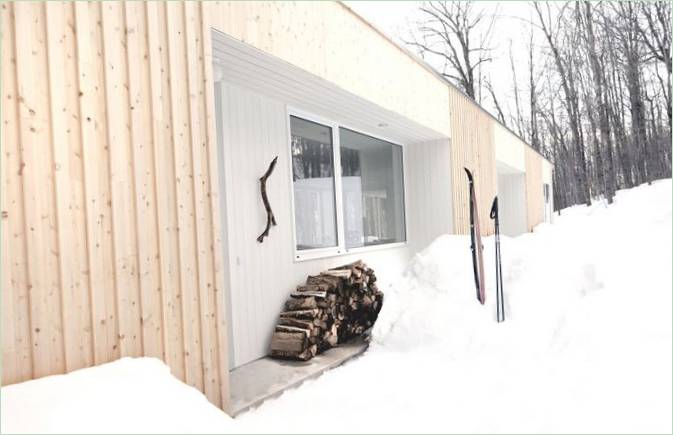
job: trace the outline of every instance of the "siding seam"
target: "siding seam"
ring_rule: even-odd
[[[112,178],[112,156],[111,147],[113,146],[110,139],[110,109],[108,106],[109,101],[107,88],[108,84],[108,76],[106,67],[107,61],[104,39],[105,39],[105,20],[103,17],[103,3],[96,4],[100,11],[101,43],[101,53],[103,61],[103,65],[102,69],[103,79],[102,87],[103,91],[103,101],[102,105],[105,109],[105,136],[107,143],[107,155],[109,199],[111,205],[112,202],[113,181]],[[115,239],[111,237],[110,245],[113,263],[112,272],[112,276],[114,295],[114,307],[116,330],[115,346],[113,344],[113,356],[115,350],[119,350],[119,355],[125,356],[122,350],[121,341],[119,301],[119,296],[117,274],[117,257]],[[110,206],[110,220],[111,230],[114,234],[115,226],[114,207]]]

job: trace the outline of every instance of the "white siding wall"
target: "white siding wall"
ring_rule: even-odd
[[[222,104],[218,132],[221,148],[221,189],[225,192],[222,208],[225,257],[230,312],[232,367],[238,366],[267,354],[272,330],[285,299],[295,286],[303,283],[307,275],[317,273],[327,268],[362,258],[375,269],[383,289],[403,271],[411,253],[408,246],[371,251],[364,253],[299,262],[294,261],[291,197],[291,180],[286,105],[282,102],[262,95],[242,87],[221,82]],[[405,179],[407,183],[409,246],[423,245],[439,234],[450,231],[450,186],[448,180],[449,152],[447,144],[433,143],[406,147]],[[279,158],[275,171],[267,182],[267,193],[279,225],[271,228],[269,237],[261,244],[255,241],[267,222],[260,196],[258,180],[276,154]]]
[[[407,147],[405,155],[405,166],[409,176],[406,182],[408,199],[407,200],[410,248],[414,251],[420,251],[433,241],[439,235],[453,232],[453,222],[451,174],[451,152],[448,139],[422,143]]]
[[[525,157],[524,150],[526,146],[521,140],[504,127],[497,123],[493,123],[494,127],[493,126],[494,141],[496,160],[499,163],[503,163],[511,168],[525,173]]]
[[[525,178],[524,174],[506,174],[498,173],[498,196],[499,208],[500,230],[502,234],[509,236],[516,236],[525,233],[527,229],[526,202],[525,191]]]

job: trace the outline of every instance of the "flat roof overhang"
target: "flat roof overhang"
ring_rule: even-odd
[[[449,138],[445,135],[351,93],[324,79],[214,29],[212,33],[214,73],[214,79],[250,89],[261,94],[277,99],[296,109],[315,114],[369,134],[402,144],[411,144]]]

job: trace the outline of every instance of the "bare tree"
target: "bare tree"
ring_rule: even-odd
[[[485,86],[491,97],[493,101],[497,114],[498,118],[503,125],[507,126],[507,124],[504,113],[500,105],[494,90],[490,82],[491,81],[485,81]]]
[[[531,145],[536,151],[540,151],[541,148],[538,130],[538,88],[537,84],[540,77],[537,75],[534,60],[534,35],[533,28],[531,25],[530,37],[528,47],[528,76],[529,80],[528,84],[529,96],[529,105],[530,109],[529,113],[530,133],[530,141]]]
[[[524,122],[522,114],[520,101],[519,94],[518,82],[516,72],[516,64],[512,52],[512,44],[510,40],[509,49],[509,54],[510,64],[512,72],[513,81],[513,91],[515,103],[515,114],[513,122],[517,128],[518,136],[525,137],[523,126]]]
[[[546,13],[543,13],[539,3],[532,3],[539,19],[539,24],[547,41],[557,68],[561,82],[566,104],[565,104],[572,135],[573,145],[577,158],[577,165],[575,169],[576,186],[581,197],[581,201],[589,205],[591,204],[590,186],[587,182],[587,168],[584,153],[583,141],[579,121],[579,102],[572,72],[572,58],[568,59],[562,54],[555,36],[559,23],[554,27],[551,15],[549,4],[546,4]],[[559,17],[563,16],[562,12]]]
[[[495,15],[488,15],[482,10],[478,10],[473,2],[453,1],[425,1],[420,8],[423,19],[417,23],[417,31],[412,41],[406,41],[410,45],[416,47],[422,55],[437,56],[443,64],[441,75],[453,81],[469,96],[475,100],[480,93],[481,75],[478,68],[491,60],[489,44],[495,20]]]
[[[414,45],[422,54],[439,59],[446,77],[454,81],[469,95],[479,100],[483,89],[492,101],[491,110],[503,124],[509,124],[520,136],[554,163],[554,204],[557,209],[580,203],[590,204],[593,198],[604,195],[610,203],[617,190],[671,175],[673,152],[671,131],[671,4],[666,2],[595,2],[577,0],[562,2],[536,2],[530,4],[530,21],[514,16],[529,26],[530,35],[523,41],[513,40],[506,54],[502,48],[491,48],[484,36],[493,32],[495,20],[472,4],[447,2],[424,3],[421,10],[423,16]],[[499,73],[490,61],[498,52],[503,61],[509,60],[513,81],[498,89],[490,79]],[[527,62],[515,61],[517,53],[527,53]]]
[[[649,50],[652,56],[665,65],[666,71],[667,82],[666,86],[662,86],[666,100],[667,105],[668,125],[671,126],[671,78],[672,70],[671,47],[671,2],[656,1],[658,2],[643,2],[639,4],[640,12],[644,18],[645,24],[640,20],[636,20],[636,25],[642,40]]]
[[[604,190],[609,203],[612,203],[615,192],[616,185],[613,165],[612,142],[605,91],[605,82],[603,60],[599,55],[599,51],[602,51],[597,42],[594,31],[592,8],[590,2],[584,1],[583,14],[577,15],[582,18],[580,22],[584,31],[586,52],[589,59],[593,81],[594,107],[599,117],[600,143],[595,135],[596,149],[594,154],[601,172],[598,176]]]
[[[641,69],[644,58],[644,48],[639,34],[637,5],[629,2],[612,4],[619,19],[614,28],[623,53],[626,84],[629,95],[630,110],[632,130],[631,136],[632,146],[636,152],[636,184],[646,181],[650,181],[647,172],[647,164],[650,148],[647,143],[644,102],[641,83],[642,73]]]

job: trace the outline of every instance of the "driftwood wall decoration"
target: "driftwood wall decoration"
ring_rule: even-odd
[[[278,156],[276,156],[272,161],[269,166],[267,170],[264,174],[260,179],[260,187],[262,199],[267,215],[267,221],[265,229],[259,236],[256,240],[260,243],[262,243],[265,237],[268,237],[271,225],[277,225],[274,214],[269,203],[266,190],[266,182],[268,178],[272,173],[274,169],[277,162]]]

